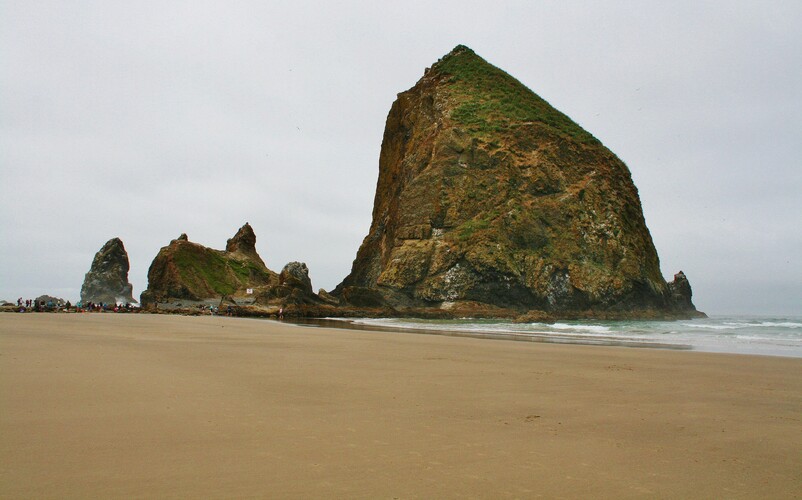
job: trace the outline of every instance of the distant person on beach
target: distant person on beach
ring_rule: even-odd
[[[282,305],[279,310],[278,319],[283,320],[284,318],[284,309]]]

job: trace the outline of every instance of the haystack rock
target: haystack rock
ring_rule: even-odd
[[[89,271],[85,276],[80,295],[83,303],[93,302],[110,304],[121,303],[136,303],[132,295],[132,285],[128,282],[129,258],[122,241],[118,238],[113,238],[104,244],[102,248],[95,255]]]
[[[398,95],[387,118],[379,162],[379,173],[370,230],[358,251],[351,272],[332,293],[350,305],[471,310],[546,311],[555,316],[596,315],[603,317],[649,317],[696,314],[692,304],[678,303],[661,274],[658,257],[644,218],[638,194],[627,166],[593,136],[505,72],[488,63],[468,48],[460,45],[427,70],[414,87]]]
[[[225,251],[212,249],[190,241],[185,233],[171,242],[168,246],[161,248],[148,270],[148,288],[141,296],[142,304],[147,305],[155,302],[200,301],[225,297],[247,296],[248,290],[253,295],[278,284],[278,275],[267,268],[255,249],[256,237],[250,225],[246,223],[227,243]]]

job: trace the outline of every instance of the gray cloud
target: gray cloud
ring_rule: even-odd
[[[426,67],[461,42],[513,75],[595,135],[630,166],[666,277],[683,268],[693,283],[698,307],[709,312],[802,313],[802,199],[801,136],[802,128],[802,46],[796,30],[802,20],[799,2],[506,2],[408,2],[388,5],[381,2],[4,2],[0,3],[0,51],[5,69],[0,75],[0,299],[51,293],[75,299],[95,252],[111,237],[121,236],[131,256],[131,278],[137,295],[146,287],[146,270],[159,248],[184,231],[196,242],[218,248],[246,221],[254,225],[262,258],[275,270],[292,260],[307,261],[315,287],[333,288],[346,274],[369,225],[384,121],[395,95],[413,85]]]

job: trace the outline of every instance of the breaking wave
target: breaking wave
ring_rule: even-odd
[[[367,319],[349,320],[352,324],[401,331],[413,330],[451,335],[462,335],[494,338],[551,342],[682,348],[711,352],[755,354],[802,357],[802,318],[792,317],[712,317],[701,319],[673,321],[563,321],[556,323],[528,323],[520,324],[509,321],[481,320],[467,318],[459,320],[424,320],[404,318]]]

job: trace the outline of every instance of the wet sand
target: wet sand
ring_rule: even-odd
[[[483,498],[586,497],[613,498],[797,498],[802,488],[802,359],[711,354],[683,351],[531,343],[426,335],[301,327],[269,321],[218,317],[94,314],[8,314],[0,314],[0,498],[260,497],[417,498],[478,497]]]

